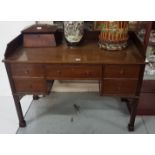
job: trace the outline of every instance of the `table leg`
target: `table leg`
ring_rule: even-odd
[[[11,72],[10,65],[5,63],[6,70],[8,74],[10,84],[12,92],[15,105],[19,121],[19,126],[21,127],[25,127],[26,125],[26,121],[24,119],[22,110],[21,106],[20,99],[23,95],[22,96],[20,95],[15,95],[16,91],[14,84],[14,82],[12,78],[12,73]]]
[[[14,100],[17,113],[19,121],[19,127],[26,127],[26,120],[25,122],[24,118],[21,106],[20,100],[18,95],[13,95]]]
[[[138,99],[133,99],[132,102],[132,108],[131,112],[130,119],[128,126],[128,130],[130,131],[134,131],[134,125],[136,116],[138,103]]]
[[[128,102],[128,99],[126,98],[121,98],[121,102]]]
[[[33,100],[38,100],[39,98],[39,96],[37,95],[33,95]]]

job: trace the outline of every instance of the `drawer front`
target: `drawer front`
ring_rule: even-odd
[[[18,93],[31,93],[35,92],[38,93],[36,92],[41,93],[45,93],[47,90],[47,85],[45,80],[41,78],[14,78],[14,82],[16,91]]]
[[[99,65],[48,65],[50,66],[46,66],[46,74],[47,78],[56,79],[54,78],[61,79],[100,79],[101,77],[102,67]]]
[[[59,79],[61,75],[61,69],[62,71],[61,65],[46,65],[45,68],[45,75],[47,79]]]
[[[140,70],[140,66],[138,65],[106,65],[104,69],[104,77],[107,78],[138,78],[139,76]]]
[[[55,43],[54,35],[52,34],[24,34],[24,47],[45,47],[56,46],[56,41]]]
[[[38,64],[11,64],[11,71],[13,76],[17,76],[32,77],[43,77],[44,75],[44,71],[42,65]]]
[[[138,81],[137,80],[133,80],[119,79],[105,79],[103,82],[103,86],[102,84],[103,90],[103,94],[111,94],[126,95],[134,95],[136,93],[137,83]]]
[[[99,65],[76,65],[74,66],[66,65],[62,67],[62,77],[64,78],[79,79],[100,79],[101,75],[102,67]]]

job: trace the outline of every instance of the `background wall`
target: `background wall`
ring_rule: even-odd
[[[34,21],[0,21],[0,129],[0,133],[15,133],[18,127],[18,120],[15,108],[9,83],[5,68],[4,64],[1,61],[4,57],[4,54],[7,44],[8,43],[14,38],[20,34],[21,30],[35,23]],[[22,104],[23,112],[25,113],[27,110],[31,102],[32,98],[31,96],[26,96],[21,100]]]

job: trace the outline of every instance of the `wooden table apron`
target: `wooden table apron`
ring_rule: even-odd
[[[17,111],[19,122],[20,127],[25,127],[26,123],[23,116],[20,100],[24,95],[29,94],[33,94],[35,99],[37,99],[37,95],[42,94],[46,95],[49,94],[52,84],[54,80],[97,80],[99,85],[99,91],[100,95],[116,96],[120,97],[124,100],[128,101],[132,106],[131,114],[128,126],[128,131],[133,131],[136,114],[137,107],[142,80],[145,65],[143,56],[141,54],[138,49],[132,41],[129,42],[129,46],[125,49],[123,51],[111,52],[99,49],[96,42],[85,42],[82,46],[75,48],[70,48],[63,44],[56,47],[42,48],[25,48],[22,46],[21,35],[8,44],[7,49],[5,54],[5,58],[3,61],[5,64],[8,75],[15,104]]]

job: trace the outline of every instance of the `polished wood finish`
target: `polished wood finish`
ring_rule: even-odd
[[[28,77],[44,77],[44,72],[43,68],[44,69],[42,65],[40,64],[26,64],[24,63],[20,64],[22,63],[18,63],[16,64],[10,64],[11,72],[13,77],[17,77],[21,76]]]
[[[141,93],[140,96],[139,102],[138,106],[137,115],[155,115],[155,92],[151,92],[147,93]]]
[[[47,85],[46,81],[42,78],[17,78],[17,77],[13,79],[15,87],[16,93],[25,93],[29,94],[38,93],[46,93],[47,91]]]
[[[22,46],[23,41],[23,37],[21,34],[18,36],[9,43],[8,42],[6,50],[4,56],[6,58],[8,58],[11,54],[12,56],[12,51],[18,50],[17,49],[21,46]]]
[[[86,79],[86,80],[90,79],[88,80],[100,80],[102,71],[102,66],[100,65],[88,65],[74,64],[70,65],[64,64],[66,65],[47,65],[45,66],[45,70],[46,74],[45,74],[47,79],[69,79],[73,80],[73,79],[77,80],[75,79],[81,80],[79,79],[83,80]]]
[[[100,95],[106,95],[123,97],[132,99],[132,104],[133,106],[129,123],[128,129],[133,131],[134,127],[135,117],[136,117],[137,103],[139,95],[144,66],[145,65],[144,58],[137,46],[131,39],[129,42],[129,46],[125,49],[121,51],[112,52],[104,50],[99,48],[97,42],[97,33],[91,32],[90,38],[88,36],[84,36],[85,40],[83,42],[81,46],[74,48],[69,48],[66,44],[62,44],[56,47],[36,48],[26,48],[19,44],[18,48],[16,43],[22,38],[20,37],[16,38],[13,42],[9,44],[6,52],[5,59],[2,61],[5,63],[9,78],[20,123],[20,127],[26,125],[23,117],[20,102],[19,96],[29,94],[37,95],[40,94],[48,94],[51,87],[51,83],[53,83],[53,80],[59,79],[66,80],[98,80],[99,85],[100,89]],[[13,43],[15,47],[11,48]]]
[[[103,84],[103,95],[111,95],[126,96],[135,96],[135,94],[137,86],[137,80],[120,79],[104,79]]]
[[[40,24],[35,24],[31,26],[22,31],[23,37],[23,46],[26,47],[51,47],[56,46],[57,39],[57,35],[58,31],[56,26],[52,25]]]
[[[106,67],[105,65],[104,74],[104,78],[134,78],[138,79],[140,71],[140,66],[138,65],[107,65]]]
[[[155,93],[155,80],[144,80],[142,85],[141,92],[144,93]]]
[[[135,117],[137,113],[138,99],[136,98],[137,99],[132,99],[132,103],[131,101],[132,106],[130,120],[128,126],[128,130],[130,131],[134,131],[134,127]]]
[[[144,59],[140,53],[139,52],[135,44],[131,41],[130,40],[129,47],[121,51],[113,52],[108,51],[106,50],[100,49],[97,43],[98,42],[85,42],[79,47],[71,48],[66,45],[67,44],[62,44],[57,47],[47,48],[24,48],[22,47],[17,49],[9,58],[4,60],[5,62],[10,63],[18,63],[16,62],[25,63],[39,63],[48,64],[46,63],[53,64],[67,64],[65,63],[74,64],[115,64],[121,65],[121,64],[125,65],[134,64],[144,64]]]
[[[154,22],[151,21],[147,22],[147,24],[146,28],[147,26],[145,35],[144,39],[144,43],[145,49],[146,50],[149,43],[150,34],[152,29],[153,23]]]
[[[50,33],[51,34],[56,32],[57,31],[57,27],[53,25],[43,24],[35,24],[31,26],[27,28],[26,27],[23,31],[22,29],[22,34],[39,34],[37,33],[44,34],[49,34]]]
[[[56,46],[56,41],[54,35],[55,34],[25,34],[23,40],[24,47],[49,47]]]
[[[137,115],[155,115],[155,90],[154,92],[155,81],[153,80],[146,80],[142,78],[140,83],[142,83],[142,87],[138,85],[139,87],[138,92],[142,92],[140,94],[138,107],[137,108]],[[146,21],[144,26],[143,26],[146,31],[145,35],[144,40],[145,41],[141,42],[135,33],[132,33],[133,38],[132,38],[135,42],[137,46],[137,47],[143,56],[145,57],[146,53],[146,50],[148,46],[153,46],[155,45],[151,43],[149,39],[150,37],[150,32],[155,29],[155,22],[149,21],[146,24]],[[131,107],[129,103],[129,110],[131,110]],[[143,77],[143,76],[144,75],[140,76]],[[143,70],[142,73],[144,72]]]
[[[144,80],[142,86],[140,96],[138,107],[137,112],[138,115],[155,115],[155,80]]]
[[[10,69],[10,65],[6,63],[5,64],[6,69],[8,76],[12,92],[15,105],[19,121],[19,126],[22,127],[26,127],[26,121],[24,119],[23,112],[21,106],[20,100],[21,98],[21,94],[16,94],[15,87],[12,76]],[[6,54],[9,52],[11,51],[6,51]],[[9,48],[7,47],[7,49],[11,49]],[[24,96],[23,94],[22,97]],[[12,46],[12,43],[11,44]],[[16,47],[16,44],[15,45]]]
[[[130,37],[135,43],[135,44],[139,51],[141,55],[145,58],[146,52],[146,48],[144,44],[144,43],[141,42],[135,32],[130,32]]]

